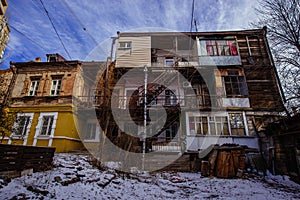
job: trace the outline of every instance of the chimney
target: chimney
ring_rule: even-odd
[[[35,62],[41,62],[41,58],[40,57],[36,57],[38,58],[35,58]]]
[[[298,113],[297,110],[297,107],[292,107],[292,111],[295,117]]]

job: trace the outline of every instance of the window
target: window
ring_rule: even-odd
[[[38,89],[39,85],[39,81],[40,83],[39,79],[32,79],[31,81],[28,95],[31,96],[36,96],[37,94]]]
[[[54,116],[43,116],[42,121],[42,126],[41,128],[40,135],[51,135],[52,128],[54,119]]]
[[[51,96],[55,96],[59,95],[61,86],[61,79],[54,79],[53,81],[52,79],[52,84],[50,94]]]
[[[27,113],[25,114],[18,114],[18,115],[13,127],[13,131],[12,131],[14,136],[26,136],[28,133],[31,126],[31,122],[33,117],[33,113]]]
[[[26,135],[27,129],[30,122],[30,116],[19,116],[17,119],[17,126],[14,130],[14,135],[22,136]]]
[[[119,45],[119,49],[130,49],[132,46],[132,42],[120,42]]]
[[[227,116],[214,116],[209,118],[210,127],[210,131],[211,135],[229,135],[228,119]]]
[[[196,134],[199,135],[207,135],[208,133],[208,120],[206,116],[200,116],[198,117],[189,117],[189,119],[190,133],[194,135]]]
[[[239,71],[237,70],[231,70],[227,71],[227,76],[225,76],[223,77],[226,94],[227,97],[241,96],[245,96],[249,94],[248,93],[245,79],[243,75],[240,75]]]
[[[52,55],[48,56],[48,62],[57,62],[57,56],[55,55]]]
[[[233,135],[245,135],[245,127],[242,113],[229,113],[230,123],[231,130]]]
[[[177,101],[176,102],[176,98],[175,91],[173,91],[168,89],[166,90],[165,91],[165,105],[175,105]]]
[[[172,57],[166,57],[165,60],[165,65],[166,67],[170,67],[174,66],[174,58]]]
[[[195,117],[189,117],[189,122],[190,134],[195,135],[230,135],[230,132],[228,124],[228,117],[226,116],[199,116]]]
[[[215,56],[237,56],[238,54],[235,40],[203,40],[205,41],[201,41],[202,51],[202,55]]]
[[[97,124],[95,123],[89,122],[88,124],[87,122],[87,127],[85,137],[84,139],[87,140],[95,140],[97,128]]]

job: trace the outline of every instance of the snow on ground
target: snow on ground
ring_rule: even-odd
[[[199,173],[168,173],[164,172],[147,174],[132,174],[118,173],[113,170],[99,170],[88,162],[90,159],[88,155],[80,154],[56,154],[54,158],[54,169],[44,172],[35,173],[31,175],[9,180],[0,179],[0,199],[101,199],[200,199],[253,199],[257,200],[264,199],[300,199],[300,185],[293,182],[284,176],[270,176],[265,179],[255,176],[251,178],[239,179],[229,179],[207,178],[201,177]]]

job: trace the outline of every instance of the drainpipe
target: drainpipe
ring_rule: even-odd
[[[142,149],[142,169],[144,172],[145,168],[145,161],[146,145],[147,128],[147,86],[148,76],[148,72],[147,65],[145,65],[144,68],[144,86],[144,128],[143,126],[144,130],[142,137],[143,146]]]
[[[10,62],[10,68],[13,74],[12,78],[9,85],[8,90],[4,98],[3,105],[2,109],[4,109],[4,106],[7,106],[8,102],[8,100],[11,96],[12,90],[15,84],[16,79],[17,75],[17,70],[15,66],[14,67],[13,62]],[[3,112],[3,110],[0,111]]]

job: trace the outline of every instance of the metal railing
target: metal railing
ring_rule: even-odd
[[[148,105],[148,106],[153,108],[157,107],[166,106],[164,107],[179,105],[186,108],[194,108],[222,107],[222,99],[225,96],[215,95],[196,95],[174,96],[160,96],[153,99]],[[111,99],[110,104],[111,108],[125,109],[132,108],[132,109],[137,108],[143,105],[143,97],[132,99],[130,97],[122,96],[116,96]],[[104,97],[102,96],[79,96],[77,102],[77,106],[90,106],[94,107],[102,104]]]

